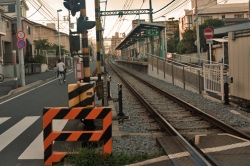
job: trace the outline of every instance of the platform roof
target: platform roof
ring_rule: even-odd
[[[143,39],[149,37],[147,36],[146,35],[146,29],[156,29],[161,30],[165,28],[165,25],[161,24],[153,23],[141,22],[134,28],[133,28],[123,41],[116,47],[116,50],[121,50],[130,46],[137,42],[139,39]]]

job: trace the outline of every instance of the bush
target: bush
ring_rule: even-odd
[[[46,57],[42,55],[37,55],[35,56],[34,57],[34,58],[30,56],[25,56],[25,63],[36,63],[45,64],[46,62]]]

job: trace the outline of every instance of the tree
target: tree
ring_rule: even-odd
[[[35,48],[41,50],[41,49],[44,50],[48,50],[49,49],[51,45],[48,41],[48,39],[38,39],[40,40],[35,40],[34,43]]]
[[[167,43],[167,52],[168,52],[172,53],[177,52],[177,46],[179,42],[179,31],[178,29],[174,31],[174,35],[170,36],[168,36]]]
[[[190,29],[186,29],[182,35],[183,39],[179,42],[177,47],[177,51],[179,54],[184,53],[188,54],[196,52],[196,48],[195,43],[194,45],[196,39],[196,35],[195,31]]]

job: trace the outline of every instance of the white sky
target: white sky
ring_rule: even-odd
[[[38,0],[26,0],[30,10],[26,12],[28,19],[39,23],[44,24],[48,22],[52,22],[57,24],[57,10],[62,9],[62,12],[59,13],[60,27],[60,31],[67,33],[68,31],[68,25],[66,21],[62,21],[64,16],[68,16],[68,11],[63,5],[63,0],[41,0],[47,8],[50,8],[49,12],[42,6],[36,13],[36,11],[41,5]],[[134,18],[138,19],[139,17],[134,15],[127,15],[124,20],[118,19],[118,16],[107,16],[105,22],[104,33],[104,37],[110,37],[116,33],[114,32],[124,33],[128,34],[132,28],[131,27],[131,23]],[[162,21],[165,19],[160,16],[165,15],[167,19],[173,17],[177,19],[184,14],[184,9],[190,8],[189,0],[176,0],[172,5],[153,15],[154,21]],[[132,2],[130,9],[140,9],[142,4],[143,0],[108,0],[107,7],[107,11],[112,10],[122,10],[124,6],[125,2]],[[95,0],[86,0],[86,6],[87,16],[91,21],[95,21],[95,6],[94,4]],[[156,12],[170,2],[172,0],[152,0],[153,12]],[[227,4],[228,3],[247,3],[249,0],[228,0]],[[149,9],[149,0],[146,0],[143,5],[141,9]],[[89,30],[89,35],[95,38],[95,28],[91,29],[93,30]],[[76,22],[76,17],[79,17],[80,12],[78,12],[75,17],[71,17],[71,23]],[[140,16],[140,19],[144,19],[148,20],[148,15],[144,14]],[[105,11],[105,3],[101,3],[101,11]],[[174,10],[175,6],[174,4],[178,5],[182,3],[184,4]],[[224,3],[224,0],[217,0],[218,3]],[[127,4],[125,9],[128,10],[130,5]]]

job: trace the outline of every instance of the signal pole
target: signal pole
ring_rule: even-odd
[[[86,30],[85,28],[83,33],[81,33],[82,39],[82,50],[83,54],[82,55],[83,61],[84,77],[83,81],[86,83],[90,83],[90,75],[89,58],[88,41],[87,28]],[[94,130],[95,128],[94,120],[90,120],[86,119],[82,122],[85,124],[85,129],[88,130]],[[81,6],[80,12],[83,17],[84,20],[87,20],[86,13],[86,2],[85,0],[81,0],[80,2],[80,6]]]
[[[20,84],[21,86],[25,86],[25,78],[24,65],[23,52],[23,48],[18,48],[19,64],[20,80]],[[16,0],[16,4],[17,18],[17,31],[22,30],[21,14],[20,4],[20,0]]]
[[[82,42],[83,62],[84,76],[84,80],[82,81],[86,82],[90,82],[90,75],[89,58],[88,41],[88,36],[87,34],[88,32],[86,28],[83,33],[81,33],[82,38]],[[80,2],[80,6],[81,6],[80,12],[83,17],[84,20],[87,20],[86,13],[86,2],[85,0],[81,0]]]

